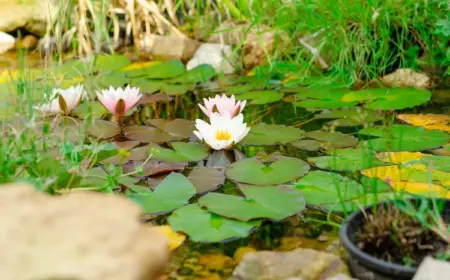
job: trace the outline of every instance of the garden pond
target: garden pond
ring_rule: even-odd
[[[174,258],[167,274],[168,279],[219,279],[228,277],[245,252],[265,249],[287,251],[299,247],[339,253],[338,228],[346,215],[367,205],[403,194],[435,195],[450,199],[450,91],[442,90],[431,91],[412,88],[369,88],[353,90],[350,83],[332,76],[301,76],[295,65],[283,62],[257,68],[244,76],[224,76],[216,73],[212,66],[202,65],[188,71],[181,61],[151,62],[133,62],[125,55],[101,55],[85,61],[76,60],[45,67],[41,64],[10,65],[7,60],[1,62],[2,67],[9,69],[0,74],[0,116],[3,130],[1,179],[5,182],[18,179],[32,181],[39,190],[55,194],[84,190],[93,190],[123,195],[143,206],[142,219],[156,225],[170,225],[160,228],[173,237]],[[196,119],[207,119],[198,105],[217,94],[231,96],[248,103],[242,113],[250,131],[232,150],[213,150],[194,135]],[[128,86],[138,87],[143,95],[136,106],[118,122],[96,98],[95,92],[104,89]],[[35,107],[47,101],[53,88],[67,88],[83,84],[87,97],[67,115],[42,113]]]

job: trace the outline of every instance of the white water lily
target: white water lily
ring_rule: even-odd
[[[57,88],[53,89],[48,102],[42,106],[34,107],[38,110],[45,112],[54,114],[63,113],[68,114],[76,108],[86,94],[84,90],[82,85],[76,85],[78,86],[73,86],[67,89],[61,89]]]
[[[243,121],[243,115],[239,114],[233,118],[227,111],[222,115],[215,113],[211,114],[210,119],[210,124],[202,120],[198,119],[196,121],[196,128],[198,130],[193,132],[199,139],[204,141],[207,145],[216,150],[230,149],[247,135],[250,129]]]
[[[119,88],[115,89],[111,86],[110,88],[97,93],[97,97],[102,104],[107,109],[113,114],[119,117],[125,116],[126,112],[136,105],[140,99],[142,95],[139,88],[127,86],[125,89]]]

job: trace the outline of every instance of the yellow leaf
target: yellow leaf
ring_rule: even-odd
[[[169,242],[169,250],[173,250],[181,246],[186,239],[186,236],[182,234],[174,232],[171,228],[170,226],[166,225],[162,226],[158,226],[154,227],[153,228],[166,236]]]
[[[146,67],[155,65],[161,63],[160,61],[150,61],[146,62],[142,62],[134,63],[130,65],[121,70],[123,71],[127,71],[135,69],[138,69]]]
[[[438,185],[421,182],[396,181],[392,181],[388,184],[396,191],[405,191],[412,194],[416,194],[443,198],[450,199],[450,190]]]
[[[375,156],[381,161],[393,163],[405,163],[407,162],[421,160],[423,156],[423,154],[419,152],[387,152],[383,153],[380,153]]]
[[[205,255],[202,255],[199,259],[199,260],[198,264],[204,266],[208,269],[213,270],[223,270],[226,268],[231,267],[235,264],[234,263],[232,258],[228,256],[220,254],[209,254]]]
[[[434,130],[440,130],[450,132],[450,115],[434,114],[398,114],[397,118],[412,125],[417,126],[422,126],[427,129]]]
[[[234,258],[236,262],[236,263],[240,263],[243,257],[248,253],[252,252],[256,252],[257,250],[255,248],[249,247],[239,247],[234,254]]]

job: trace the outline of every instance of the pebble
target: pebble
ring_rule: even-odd
[[[35,36],[31,35],[27,35],[22,39],[17,41],[16,44],[16,49],[28,49],[30,50],[36,48],[37,44],[38,44],[38,40]]]

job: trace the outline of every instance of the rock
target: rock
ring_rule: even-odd
[[[0,31],[9,32],[17,29],[22,28],[36,35],[41,36],[45,34],[49,18],[50,19],[54,19],[58,11],[58,6],[60,5],[60,1],[56,0],[29,0],[25,1],[21,0],[0,0]]]
[[[353,278],[352,278],[349,276],[345,274],[341,274],[343,273],[339,274],[333,277],[325,279],[328,280],[358,280]]]
[[[230,74],[234,72],[234,68],[229,61],[232,50],[230,46],[226,45],[208,43],[204,43],[198,48],[193,57],[187,64],[186,66],[188,70],[192,69],[199,65],[204,64],[208,64],[214,67],[217,72],[222,72],[225,74]]]
[[[193,56],[195,52],[199,47],[200,43],[194,40],[184,37],[174,35],[164,36],[151,34],[149,35],[144,35],[141,39],[139,43],[140,52],[148,53],[153,59],[166,60],[179,60],[187,61]]]
[[[0,54],[4,53],[13,48],[15,44],[15,38],[12,36],[4,32],[0,32]]]
[[[262,26],[261,28],[253,28],[248,34],[245,41],[242,52],[243,56],[243,62],[246,69],[250,69],[256,66],[266,64],[268,55],[270,58],[276,50],[282,52],[289,48],[289,40],[286,34],[282,31],[276,32],[272,31],[267,27]]]
[[[249,24],[245,23],[241,24],[237,24],[232,21],[225,21],[220,24],[214,31],[208,40],[209,43],[214,43],[230,45],[235,45],[242,44],[245,39],[245,31],[249,28]]]
[[[24,38],[16,42],[16,49],[32,49],[36,48],[37,44],[38,44],[38,40],[35,36],[31,35],[26,35]]]
[[[394,87],[414,87],[420,89],[430,89],[434,87],[431,78],[427,74],[415,72],[414,70],[406,68],[398,69],[394,72],[384,76],[380,80],[385,86]]]
[[[126,199],[118,196],[89,192],[74,192],[67,195],[51,196],[37,192],[32,186],[21,184],[11,184],[0,187],[0,210],[6,214],[0,216],[1,233],[0,238],[0,274],[2,279],[17,279],[26,280],[47,279],[108,280],[147,280],[156,279],[161,273],[168,258],[168,245],[165,237],[148,226],[139,222],[140,207]]]
[[[412,280],[448,280],[450,273],[450,263],[446,261],[436,260],[430,257],[426,257],[422,262]]]
[[[238,265],[233,273],[232,280],[256,280],[260,279],[269,280],[284,280],[290,278],[299,278],[305,280],[327,279],[343,273],[345,274],[348,270],[346,265],[338,256],[310,249],[304,249],[300,248],[293,251],[287,252],[263,251],[252,253],[247,253],[243,258],[242,262]]]

